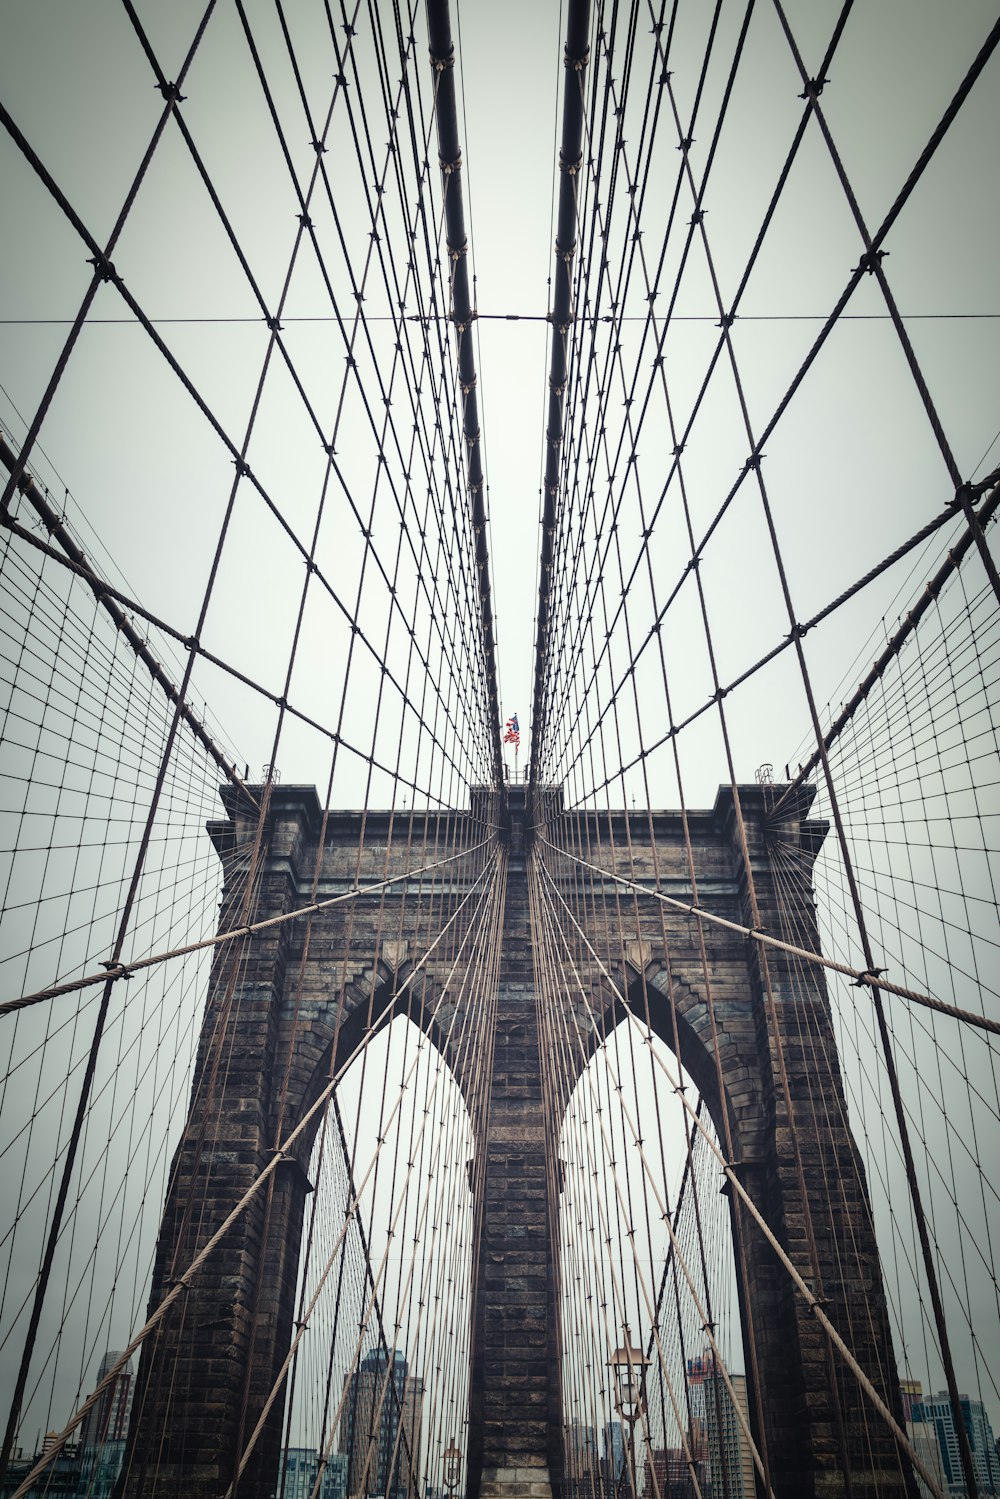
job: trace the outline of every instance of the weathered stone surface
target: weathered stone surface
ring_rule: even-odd
[[[621,904],[623,929],[610,935],[613,977],[632,1007],[679,1056],[703,1094],[737,1175],[809,1285],[819,1279],[827,1311],[884,1399],[899,1411],[892,1347],[862,1168],[850,1131],[822,977],[729,933],[642,900]],[[220,950],[213,973],[188,1124],[174,1162],[154,1271],[153,1306],[271,1159],[274,1144],[314,1101],[325,1079],[394,1014],[396,987],[424,955],[464,878],[460,862],[432,926],[408,880],[373,898],[346,902],[313,921],[306,954],[300,922]],[[489,1109],[472,1115],[478,1143],[469,1181],[476,1185],[482,1229],[474,1314],[469,1451],[470,1499],[544,1499],[561,1488],[561,1414],[556,1319],[556,1246],[551,1243],[547,1195],[559,1164],[547,1165],[526,874],[530,837],[524,788],[512,788],[510,855]],[[223,1495],[290,1342],[311,1139],[310,1133],[238,1220],[142,1353],[131,1438],[126,1499],[173,1492],[200,1499]],[[902,1495],[893,1442],[866,1407],[856,1382],[838,1366],[833,1382],[827,1339],[732,1191],[733,1228],[746,1266],[740,1303],[759,1378],[750,1417],[768,1452],[777,1499],[846,1494],[844,1467],[850,1469],[852,1499]],[[731,790],[721,791],[713,810],[687,812],[699,901],[749,926],[753,893],[763,927],[778,930],[781,912],[762,788],[740,788],[753,892],[747,874]],[[577,818],[578,847],[596,863],[690,901],[694,894],[679,813],[619,814]],[[292,910],[312,899],[321,811],[311,788],[276,787],[270,804],[256,917]],[[415,862],[387,814],[331,813],[317,883],[319,899],[404,871]],[[221,919],[235,921],[256,829],[250,816],[227,795],[228,820],[210,826],[219,852],[234,861]],[[448,1046],[451,1000],[432,1018],[432,997],[440,977],[431,961],[399,1005],[440,1047],[468,1098],[465,1062]],[[809,944],[818,945],[808,874],[823,831],[795,814],[779,827],[782,850],[799,849],[804,874],[791,917]],[[279,1400],[239,1489],[240,1499],[268,1499],[281,1444]],[[593,1049],[622,1016],[611,988],[596,972],[585,979],[604,1004],[595,1026],[578,1012]],[[426,820],[443,847],[457,813]]]

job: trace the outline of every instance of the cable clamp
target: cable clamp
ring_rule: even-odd
[[[180,93],[178,84],[175,82],[166,82],[156,85],[164,100],[175,105],[183,101],[188,97]]]
[[[332,76],[336,84],[344,88],[348,87],[348,80],[346,76],[343,72],[338,72],[332,75]]]
[[[852,273],[866,272],[874,275],[890,252],[879,249],[870,251],[862,256]]]
[[[297,216],[301,225],[304,229],[311,230],[314,226],[311,216],[308,213],[304,212]]]
[[[277,316],[266,317],[265,321],[270,331],[274,334],[280,333],[283,329],[281,324]]]
[[[310,144],[317,155],[324,154],[326,153],[327,149],[323,142],[314,137],[311,139]]]
[[[853,987],[861,988],[870,985],[876,985],[878,978],[887,971],[883,968],[873,968],[861,974],[854,982]]]
[[[113,264],[102,252],[88,259],[88,263],[93,266],[97,275],[102,282],[118,281],[118,276]]]
[[[676,149],[685,153],[689,151],[694,142],[695,138],[690,135],[681,139],[677,145]],[[661,81],[664,81],[672,75],[665,73]]]
[[[705,214],[705,210],[701,208],[697,208],[693,213],[689,222],[691,226],[697,226],[703,223]]]
[[[808,80],[803,91],[797,96],[803,100],[816,100],[822,92],[824,87],[829,81],[828,77],[824,76],[817,78],[812,78]]]
[[[736,316],[735,312],[731,312],[723,314],[717,326],[721,328],[730,328],[736,320]]]
[[[248,465],[244,458],[237,456],[233,461],[238,477],[250,476],[250,470]]]

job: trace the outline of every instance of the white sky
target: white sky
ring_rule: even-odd
[[[42,433],[41,446],[140,600],[189,629],[231,463],[139,328],[95,325],[84,332]],[[767,478],[800,613],[825,602],[943,505],[949,486],[888,323],[844,322],[832,338],[768,448]],[[562,22],[554,5],[467,6],[459,17],[469,213],[480,311],[539,315],[547,310]],[[156,120],[160,99],[123,11],[113,4],[8,6],[0,86],[6,105],[87,223],[106,235]],[[856,5],[821,101],[870,225],[879,221],[990,25],[990,5]],[[540,482],[548,358],[544,323],[480,322],[480,392],[486,447],[503,709],[529,719]],[[991,187],[998,92],[987,72],[888,241],[890,279],[904,314],[995,312],[998,205]],[[185,116],[268,298],[274,301],[291,242],[295,209],[232,7],[217,7],[186,86]],[[257,312],[177,133],[168,130],[114,259],[152,317],[256,316]],[[8,140],[0,157],[10,214],[0,306],[0,366],[9,402],[30,419],[66,329],[9,320],[70,318],[90,275],[81,245]],[[799,83],[770,7],[758,5],[705,206],[721,282],[731,290],[800,113]],[[742,307],[744,315],[826,314],[859,256],[859,242],[817,131],[811,128]],[[240,667],[271,684],[288,652],[290,583],[300,574],[250,505],[239,521],[207,641]],[[997,386],[990,320],[913,321],[911,334],[963,472],[973,476],[996,434]],[[769,562],[748,502],[721,538],[709,586],[722,674],[740,669],[784,633]],[[237,441],[266,336],[262,325],[172,326],[160,330]],[[250,460],[288,514],[304,523],[314,503],[321,465],[280,373],[271,379]],[[762,426],[820,324],[744,321],[734,331],[755,423]],[[728,381],[717,381],[687,473],[697,514],[710,515],[746,457]],[[781,671],[767,676],[754,702],[733,704],[747,777],[761,759],[786,760],[807,725]],[[900,582],[896,575],[809,644],[820,690],[832,696]],[[268,714],[205,672],[202,690],[229,737],[252,762],[266,754]],[[676,406],[698,385],[716,333],[709,321],[676,324],[667,347]],[[301,170],[309,157],[270,9],[250,7]],[[176,72],[199,6],[139,7],[168,77]],[[288,344],[322,405],[323,363],[333,342],[328,327],[289,327]],[[675,72],[679,100],[690,99],[704,40],[698,8],[681,9]],[[693,158],[696,172],[742,11],[727,6]],[[808,64],[816,67],[837,7],[794,5],[789,13]],[[293,22],[316,99],[329,81],[329,58],[309,46],[311,18],[296,10]],[[702,264],[695,257],[677,311],[711,320],[714,311]],[[304,257],[290,296],[296,314],[329,312]],[[285,779],[323,779],[315,750],[289,734]],[[652,182],[669,183],[677,158],[665,119]],[[866,278],[850,311],[881,312],[876,286]],[[102,289],[94,315],[121,315],[116,293]],[[707,798],[720,777],[712,768],[698,783]],[[640,449],[654,469],[662,462],[648,441]],[[653,192],[647,241],[659,221]],[[689,701],[706,696],[699,673]]]

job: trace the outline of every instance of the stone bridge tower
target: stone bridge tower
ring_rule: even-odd
[[[900,1410],[891,1339],[863,1172],[849,1131],[825,987],[818,967],[805,980],[778,957],[770,962],[773,1015],[769,1024],[756,949],[740,935],[705,926],[714,1001],[713,1040],[695,922],[668,915],[669,981],[660,909],[651,909],[620,944],[629,957],[613,983],[679,1057],[706,1100],[720,1139],[728,1117],[738,1177],[810,1284],[815,1260],[806,1242],[803,1187],[807,1193],[826,1309],[838,1328],[853,1328],[853,1353],[891,1409]],[[221,948],[215,963],[190,1117],[174,1162],[155,1266],[151,1306],[273,1156],[277,1079],[288,1075],[286,1125],[301,1117],[330,1073],[372,1029],[393,1018],[398,984],[419,959],[411,914],[398,895],[356,899],[315,918],[305,954],[301,921],[283,924],[255,938],[247,957]],[[482,1223],[472,1349],[468,1499],[561,1493],[561,1417],[557,1314],[558,1259],[548,1199],[558,1188],[558,1165],[548,1154],[528,909],[528,863],[533,856],[530,788],[510,786],[505,827],[508,868],[489,1122],[472,1117],[484,1170],[475,1220]],[[142,1352],[123,1499],[171,1493],[213,1499],[227,1492],[243,1434],[253,1428],[289,1345],[312,1135],[304,1131],[296,1150],[275,1169],[267,1215],[260,1196],[238,1220]],[[892,1440],[866,1407],[853,1375],[832,1367],[822,1332],[763,1238],[743,1228],[748,1284],[742,1311],[756,1329],[756,1388],[776,1499],[845,1494],[851,1499],[908,1493]],[[330,813],[325,822],[312,787],[273,786],[262,844],[255,842],[256,818],[227,787],[222,794],[227,816],[208,830],[234,872],[260,859],[258,919],[308,904],[321,826],[324,849],[319,896],[352,883],[359,841],[385,846],[390,814]],[[686,813],[702,898],[710,909],[749,926],[745,865],[736,837],[732,791],[724,787],[711,809]],[[799,808],[773,828],[763,787],[745,786],[740,794],[762,923],[776,925],[778,897],[771,860],[775,837],[799,850],[809,869],[826,831]],[[680,813],[586,814],[652,874],[651,822],[662,888],[689,900],[690,882]],[[277,1402],[237,1493],[270,1499],[281,1440],[281,1402]],[[430,1016],[436,974],[430,963],[407,988],[407,1012],[442,1050],[463,1087],[462,1070]],[[798,1122],[799,1168],[791,1157],[787,1109],[819,1088],[829,1106]],[[225,1067],[211,1075],[212,1037],[225,1019],[232,1037]],[[605,983],[606,1010],[592,1047],[621,1020],[620,1001]],[[814,912],[806,889],[797,921],[818,949]],[[773,1024],[781,1028],[785,1081],[780,1086]],[[290,1053],[290,994],[298,992],[294,1053]]]

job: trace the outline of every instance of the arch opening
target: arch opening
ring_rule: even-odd
[[[564,1490],[571,1499],[630,1492],[665,1499],[674,1484],[689,1483],[733,1499],[754,1494],[741,1314],[728,1197],[720,1190],[724,1180],[709,1141],[718,1143],[712,1112],[689,1067],[679,1066],[656,1024],[647,1041],[634,1024],[611,1016],[607,1030],[572,1089],[559,1131],[559,1305],[563,1416]],[[628,1370],[636,1377],[638,1400],[628,1402]]]
[[[311,1334],[301,1341],[286,1396],[279,1482],[309,1460],[319,1462],[338,1491],[350,1495],[417,1495],[441,1484],[445,1450],[456,1443],[464,1452],[468,1397],[473,1212],[469,1164],[474,1153],[469,1111],[443,1050],[414,1019],[394,1011],[393,987],[385,984],[364,1021],[365,1044],[350,1061],[313,1140],[309,1168],[313,1190],[306,1205],[296,1289],[296,1328],[308,1310]],[[338,1057],[350,1057],[356,1049],[346,1021],[337,1045]]]

